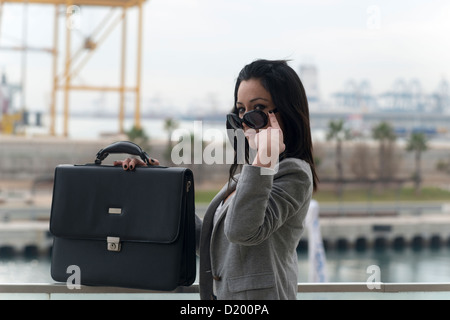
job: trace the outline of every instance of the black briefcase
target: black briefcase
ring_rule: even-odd
[[[53,197],[51,210],[50,231],[54,237],[51,262],[51,276],[55,281],[66,282],[75,270],[79,271],[80,284],[87,285],[112,286],[168,291],[172,291],[179,286],[189,286],[194,282],[196,274],[194,188],[193,173],[188,168],[155,166],[139,167],[132,171],[125,171],[119,166],[100,165],[102,161],[111,153],[127,153],[139,156],[148,163],[148,155],[138,146],[130,142],[122,141],[113,144],[99,151],[94,164],[80,165],[61,165],[56,167],[55,171]]]

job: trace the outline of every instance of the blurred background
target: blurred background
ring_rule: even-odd
[[[300,76],[308,97],[316,163],[321,183],[313,198],[318,201],[321,234],[326,255],[325,269],[329,281],[367,281],[367,266],[378,265],[384,282],[450,282],[450,119],[449,58],[450,5],[447,1],[265,0],[150,0],[24,0],[0,1],[0,282],[50,282],[49,261],[52,240],[48,230],[55,167],[60,164],[92,164],[98,151],[114,141],[129,140],[136,142],[161,163],[172,166],[171,153],[182,132],[191,133],[191,144],[200,144],[204,156],[213,155],[214,163],[182,163],[194,170],[197,212],[202,215],[208,203],[227,180],[225,116],[232,108],[234,84],[241,67],[256,59],[287,59]],[[298,248],[300,281],[308,281],[308,229]],[[220,148],[226,150],[220,160],[217,153]]]

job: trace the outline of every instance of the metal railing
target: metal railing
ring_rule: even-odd
[[[52,283],[44,284],[0,284],[0,300],[9,299],[28,299],[45,300],[78,299],[86,300],[93,299],[147,299],[151,300],[160,299],[183,299],[192,300],[199,299],[199,287],[198,282],[189,287],[180,287],[171,292],[167,292],[116,287],[82,286],[78,289],[69,289],[65,283]],[[340,299],[378,299],[382,300],[401,299],[450,299],[450,283],[368,283],[357,282],[353,283],[298,283],[297,299],[327,299],[331,300]]]

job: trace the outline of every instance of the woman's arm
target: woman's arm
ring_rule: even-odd
[[[261,167],[245,165],[238,181],[234,198],[228,209],[225,221],[225,233],[229,241],[245,245],[256,245],[264,241],[302,208],[310,200],[312,193],[312,178],[308,163],[298,159],[289,158],[281,161],[277,175],[261,175]]]
[[[196,250],[197,256],[200,256],[200,238],[203,222],[195,213],[195,227],[196,245]]]

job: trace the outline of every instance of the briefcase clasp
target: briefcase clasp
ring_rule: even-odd
[[[107,247],[108,251],[120,252],[121,248],[120,239],[119,237],[107,237]]]

